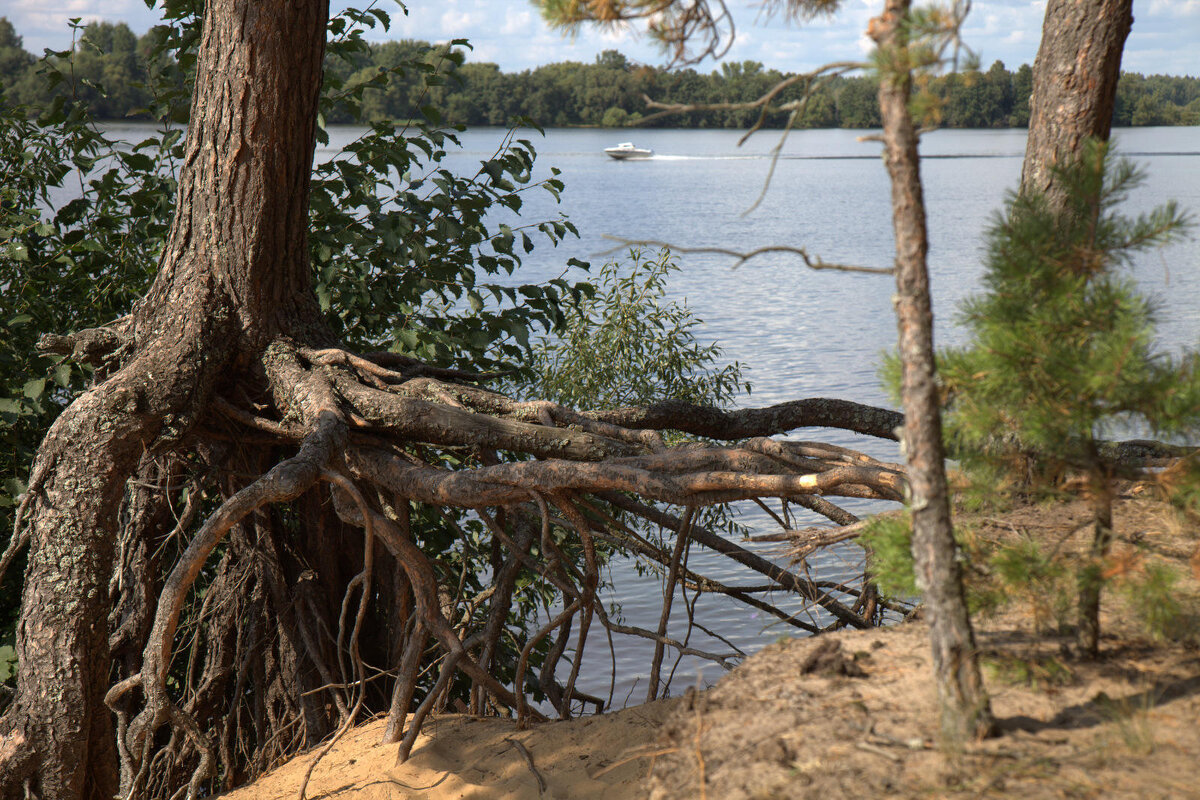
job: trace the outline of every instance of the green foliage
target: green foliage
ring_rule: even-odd
[[[0,472],[0,523],[7,532],[37,445],[54,418],[91,380],[92,368],[36,350],[38,336],[105,325],[127,313],[151,282],[172,218],[183,131],[171,123],[189,101],[186,74],[192,63],[197,31],[196,6],[186,0],[166,6],[174,25],[159,29],[146,58],[172,67],[157,71],[146,90],[160,129],[142,141],[126,144],[104,134],[91,117],[92,95],[103,90],[76,77],[81,48],[46,56],[39,79],[59,92],[38,117],[6,95],[0,95],[0,297]],[[378,123],[331,162],[317,167],[311,197],[311,243],[315,286],[331,327],[355,347],[403,351],[443,365],[468,365],[473,369],[507,368],[528,376],[527,354],[536,335],[555,330],[563,320],[560,304],[591,292],[591,286],[558,280],[531,286],[494,285],[487,276],[512,274],[538,238],[554,243],[576,231],[566,218],[521,225],[517,216],[528,191],[548,191],[557,197],[564,187],[556,177],[533,179],[533,144],[509,136],[473,174],[455,175],[440,164],[457,142],[453,130],[438,125],[432,107],[426,119],[400,127]],[[17,563],[0,589],[0,642],[12,635],[22,569]],[[327,48],[333,58],[348,57],[366,45],[343,16],[330,22],[338,32]],[[329,82],[323,106],[344,108],[361,99],[361,90]],[[436,81],[438,72],[419,68],[423,81]],[[102,38],[92,44],[102,52],[112,47]],[[454,535],[441,544],[458,547]],[[73,23],[77,36],[88,31]]]
[[[10,645],[2,645],[0,648],[0,683],[6,682],[15,674],[17,665],[17,660],[15,648]]]
[[[1200,455],[1194,454],[1187,458],[1181,459],[1169,468],[1160,473],[1158,477],[1164,491],[1167,501],[1171,503],[1180,519],[1185,524],[1190,523],[1200,529]]]
[[[992,573],[998,584],[996,593],[1011,602],[1018,601],[1028,603],[1036,632],[1049,631],[1051,621],[1060,629],[1067,625],[1073,605],[1075,582],[1073,574],[1057,550],[1047,551],[1042,544],[1029,537],[1024,537],[1014,544],[999,548],[990,558]]]
[[[1051,478],[1067,468],[1088,469],[1101,462],[1097,439],[1134,419],[1159,433],[1180,433],[1200,425],[1200,361],[1194,353],[1174,360],[1154,350],[1154,308],[1119,271],[1136,251],[1171,240],[1189,224],[1172,202],[1133,220],[1115,210],[1141,177],[1127,161],[1111,165],[1105,145],[1088,143],[1079,161],[1061,171],[1072,195],[1068,212],[1056,215],[1041,196],[1010,196],[1005,212],[990,229],[984,292],[963,304],[960,320],[973,337],[968,347],[943,353],[940,364],[949,403],[947,429],[955,452],[968,463],[979,458],[1021,474],[1032,466],[1042,478]]]
[[[694,335],[702,323],[686,306],[666,299],[667,279],[679,268],[666,248],[649,257],[639,249],[630,249],[627,263],[612,260],[601,267],[596,276],[597,292],[565,307],[563,327],[555,337],[544,337],[535,344],[529,368],[534,377],[527,385],[511,387],[515,394],[581,408],[611,408],[673,400],[716,406],[728,404],[742,391],[750,393],[752,386],[742,379],[740,365],[722,363],[719,345],[699,343]],[[699,511],[696,523],[732,535],[745,533],[729,505],[713,505]],[[658,547],[669,548],[674,532],[665,532],[635,518],[625,518],[626,524],[641,528]],[[659,566],[640,561],[635,566],[638,572],[657,571]],[[667,433],[668,441],[681,441],[685,436]],[[621,511],[609,507],[608,513],[625,519]],[[604,558],[612,557],[614,551],[604,544]]]
[[[883,595],[904,599],[917,597],[921,594],[916,581],[914,561],[911,548],[911,518],[906,514],[900,515],[877,516],[870,521],[858,538],[858,542],[865,548],[868,555],[868,572]]]
[[[750,384],[742,382],[739,364],[719,365],[720,348],[715,344],[701,345],[694,336],[702,321],[694,317],[685,305],[665,300],[666,282],[671,272],[680,269],[667,249],[647,258],[641,250],[631,249],[628,268],[616,261],[605,264],[596,276],[600,291],[565,308],[564,330],[555,338],[542,340],[534,350],[533,372],[538,376],[528,389],[531,395],[576,407],[608,408],[649,403],[667,399],[714,405],[730,402],[740,390],[750,391]]]
[[[512,275],[535,245],[534,236],[556,243],[577,231],[566,217],[524,225],[514,224],[526,191],[546,190],[557,198],[563,187],[555,169],[547,180],[533,181],[534,146],[528,139],[514,140],[512,132],[473,175],[457,175],[439,165],[458,142],[453,132],[429,126],[397,130],[389,124],[377,123],[336,158],[316,167],[312,186],[310,239],[318,300],[337,334],[358,348],[385,348],[436,363],[480,370],[503,369],[526,363],[532,331],[550,332],[562,324],[562,303],[584,297],[592,287],[555,278],[543,284],[514,286],[486,280],[488,276]],[[496,219],[504,210],[512,212],[513,225]]]
[[[413,82],[420,117],[401,124],[376,122],[332,160],[315,166],[310,203],[310,243],[315,289],[329,325],[349,346],[364,350],[389,349],[445,366],[504,371],[513,391],[530,395],[532,386],[560,381],[535,375],[546,363],[547,339],[580,345],[589,334],[617,342],[616,325],[629,325],[638,338],[623,345],[632,357],[608,379],[637,383],[637,369],[651,369],[637,397],[675,397],[713,404],[728,400],[741,385],[737,366],[717,367],[718,349],[694,342],[696,323],[684,309],[662,301],[666,274],[673,268],[665,254],[620,279],[616,265],[605,268],[603,279],[616,282],[594,302],[592,285],[559,279],[524,286],[513,281],[523,257],[542,241],[554,244],[577,231],[565,217],[529,223],[519,217],[529,192],[546,191],[557,199],[565,187],[554,169],[546,180],[534,178],[535,145],[510,130],[493,154],[464,176],[443,166],[457,144],[457,128],[442,124],[436,93],[462,67],[461,42],[453,42],[431,60],[424,49],[408,58],[397,52],[376,80],[352,80],[355,70],[328,71],[321,108],[324,119],[365,112],[371,90],[395,78]],[[83,83],[76,70],[80,47],[44,58],[39,80],[60,90],[40,115],[0,94],[0,321],[0,471],[0,523],[7,532],[38,442],[55,417],[94,377],[90,368],[36,351],[39,335],[105,325],[127,313],[151,282],[171,222],[183,131],[173,123],[187,106],[197,29],[196,3],[180,0],[166,6],[173,24],[160,28],[144,56],[161,66],[146,86],[147,110],[161,123],[157,133],[131,145],[106,136],[90,114],[101,86]],[[488,531],[475,515],[417,508],[412,519],[413,536],[443,573],[438,577],[472,595],[484,591],[497,554]],[[555,602],[556,589],[536,574],[519,579],[507,636],[495,662],[501,677],[510,677],[528,625]],[[388,23],[385,13],[350,10],[330,21],[329,66],[362,64],[370,54],[363,29]],[[14,632],[22,569],[16,564],[0,593],[0,647]],[[551,534],[568,560],[581,563],[579,538],[555,527]],[[610,401],[625,389],[593,381],[588,406]],[[441,465],[451,470],[477,465],[465,454],[446,453]],[[550,643],[548,638],[530,660],[536,668]]]
[[[1140,623],[1153,638],[1161,640],[1176,640],[1195,635],[1197,618],[1194,603],[1188,603],[1181,599],[1180,585],[1181,575],[1177,569],[1163,563],[1147,563],[1125,575],[1121,576],[1117,583],[1118,590],[1127,600]]]
[[[1071,685],[1076,678],[1070,668],[1055,656],[1033,656],[1024,658],[1008,653],[997,653],[983,656],[983,665],[997,680],[1013,685],[1022,684],[1036,689],[1042,688],[1048,691],[1058,687]]]
[[[969,526],[957,525],[954,530],[954,536],[965,567],[965,588],[967,604],[972,613],[991,612],[1019,599],[1029,603],[1040,628],[1045,620],[1052,618],[1061,624],[1070,605],[1070,592],[1074,585],[1073,580],[1057,553],[1045,554],[1029,539],[1012,546],[999,548],[984,540]],[[866,550],[869,575],[883,595],[903,600],[917,598],[922,594],[917,584],[912,548],[912,529],[910,517],[907,512],[901,515],[880,515],[871,519],[857,540]]]
[[[1049,615],[1063,622],[1070,577],[1079,589],[1083,633],[1098,630],[1097,603],[1102,586],[1116,574],[1107,561],[1115,478],[1130,471],[1102,446],[1102,439],[1135,423],[1160,435],[1183,435],[1200,431],[1200,355],[1191,352],[1173,359],[1155,348],[1153,306],[1121,271],[1136,252],[1171,240],[1190,224],[1171,202],[1135,219],[1123,216],[1116,210],[1141,177],[1128,161],[1111,162],[1106,144],[1087,141],[1075,162],[1056,168],[1067,195],[1064,208],[1055,209],[1039,194],[1012,196],[989,232],[984,291],[963,303],[961,321],[972,336],[968,347],[943,353],[939,365],[947,402],[946,429],[950,451],[969,469],[983,467],[1024,491],[1047,488],[1087,493],[1093,514],[1091,553],[1071,570],[1030,543],[1003,551],[992,561],[1005,592],[1027,596],[1039,627]],[[1133,596],[1149,631],[1163,631],[1177,615],[1165,573],[1148,572]],[[1080,643],[1094,651],[1095,635],[1087,635]],[[1085,475],[1084,483],[1067,479]]]
[[[423,119],[423,108],[436,108],[447,124],[506,126],[523,117],[543,126],[583,125],[620,128],[645,113],[644,94],[668,104],[704,104],[753,101],[789,75],[756,62],[726,63],[706,74],[693,69],[666,69],[636,65],[617,51],[604,51],[593,64],[557,63],[515,73],[502,73],[496,64],[467,61],[462,42],[436,45],[417,39],[366,43],[363,31],[390,25],[387,13],[374,7],[367,11],[347,10],[331,28],[333,43],[350,45],[352,50],[331,48],[326,65],[326,82],[345,92],[364,87],[363,94],[325,112],[327,123]],[[73,50],[53,57],[60,66],[69,62],[74,81],[48,90],[10,22],[0,16],[0,83],[16,101],[39,105],[65,92],[87,105],[94,119],[161,118],[155,107],[164,76],[183,88],[195,53],[186,47],[160,48],[162,37],[175,35],[195,0],[172,1],[166,8],[170,25],[156,27],[138,39],[124,23],[93,22],[81,27]],[[1010,73],[999,60],[984,72],[963,63],[961,72],[919,81],[917,118],[933,114],[946,127],[1024,127],[1028,122],[1032,76],[1028,64]],[[1115,125],[1193,125],[1200,122],[1200,78],[1124,73],[1118,88]],[[878,128],[877,81],[867,76],[837,76],[821,83],[809,99],[798,127]],[[651,127],[746,128],[757,119],[757,109],[693,111],[650,122]],[[914,36],[936,31],[942,19],[927,11],[912,22]],[[802,87],[795,85],[780,95],[780,104],[796,100]],[[768,126],[783,127],[786,114],[768,119]],[[186,106],[173,119],[181,122]]]
[[[35,120],[28,109],[0,92],[0,294],[0,472],[6,479],[0,490],[0,527],[12,531],[12,513],[38,442],[56,415],[91,379],[92,368],[37,351],[39,336],[107,324],[127,312],[149,282],[173,213],[174,171],[182,132],[165,124],[155,133],[130,148],[106,136],[93,124],[85,101],[76,99],[76,88],[88,88],[75,79],[69,52],[43,58],[38,76],[53,98]],[[0,592],[0,640],[10,638],[15,619],[21,567],[19,561],[8,573]],[[165,118],[180,87],[166,72],[151,87]]]
[[[539,238],[554,244],[578,232],[566,217],[520,225],[519,214],[529,191],[546,191],[557,200],[564,188],[555,168],[545,180],[534,180],[535,145],[511,131],[473,174],[457,175],[441,165],[450,150],[458,146],[457,127],[444,125],[435,94],[462,64],[464,41],[456,40],[430,54],[420,49],[391,53],[387,67],[376,68],[370,79],[343,76],[343,67],[369,61],[372,50],[362,31],[391,24],[385,12],[352,10],[330,22],[331,39],[327,49],[327,76],[321,111],[323,119],[364,113],[373,90],[397,80],[412,85],[411,100],[421,114],[403,124],[379,120],[332,159],[315,167],[311,192],[310,246],[318,299],[333,328],[349,345],[364,349],[380,347],[435,363],[479,370],[518,368],[525,378],[532,333],[553,331],[563,323],[561,304],[589,294],[592,286],[555,279],[540,285],[515,285],[486,278],[512,275]]]

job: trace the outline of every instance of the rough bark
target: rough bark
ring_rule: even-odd
[[[1063,208],[1066,197],[1053,168],[1078,155],[1082,141],[1089,136],[1106,141],[1110,135],[1123,47],[1132,25],[1132,0],[1048,0],[1041,42],[1033,69],[1033,87],[1027,147],[1022,171],[1021,188],[1022,193],[1044,193],[1053,208]]]
[[[898,412],[838,399],[809,398],[760,409],[725,410],[709,407],[699,407],[679,401],[665,401],[642,408],[627,408],[594,412],[590,415],[601,421],[633,427],[654,428],[668,427],[701,436],[746,437],[769,435],[777,431],[807,426],[836,427],[875,437],[896,440],[896,429],[903,425],[903,416]]]
[[[912,85],[912,75],[907,70],[882,76],[879,93],[884,132],[885,162],[891,179],[897,292],[895,300],[902,368],[901,391],[905,420],[902,442],[907,461],[913,534],[912,546],[918,586],[922,589],[930,630],[935,676],[941,708],[941,734],[951,742],[980,737],[991,729],[991,713],[980,675],[975,643],[966,604],[950,514],[933,341],[933,320],[926,259],[928,242],[915,129],[908,106]],[[908,0],[888,0],[883,16],[873,19],[870,32],[880,48],[906,48],[902,22],[910,7]]]
[[[124,473],[133,472],[141,452],[136,440],[148,427],[137,415],[112,411],[113,388],[102,387],[84,396],[60,417],[47,436],[35,469],[50,469],[29,509],[30,551],[16,644],[20,667],[16,696],[6,718],[0,748],[0,789],[5,797],[24,797],[26,784],[43,798],[110,798],[117,788],[115,755],[110,714],[101,701],[107,688],[109,589],[118,508],[124,492]],[[87,764],[87,771],[74,769],[76,764]]]
[[[24,797],[27,791],[46,800],[112,797],[118,788],[112,716],[103,703],[109,672],[109,595],[120,502],[145,450],[167,446],[188,434],[225,369],[248,364],[251,354],[282,332],[311,331],[320,320],[309,287],[305,219],[327,8],[325,2],[216,2],[208,8],[174,226],[152,289],[135,310],[128,343],[132,353],[120,370],[72,404],[57,420],[39,451],[25,520],[32,538],[17,644],[20,665],[17,694],[5,717],[0,745],[0,797]]]

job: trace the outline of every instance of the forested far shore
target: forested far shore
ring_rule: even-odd
[[[666,69],[634,63],[616,50],[605,51],[591,64],[564,62],[512,73],[502,72],[496,64],[470,62],[469,51],[412,39],[373,44],[352,61],[330,55],[326,61],[326,77],[346,86],[373,84],[361,100],[361,115],[348,108],[327,117],[329,123],[413,118],[432,113],[448,124],[506,126],[522,119],[544,127],[592,126],[619,127],[635,123],[650,127],[695,128],[747,128],[758,120],[757,109],[693,110],[640,121],[652,112],[645,100],[690,106],[745,103],[757,99],[789,75],[752,61],[721,63],[718,70]],[[49,56],[59,60],[73,54],[72,78],[47,93],[37,57],[24,50],[22,38],[7,19],[0,16],[0,87],[5,101],[40,109],[56,96],[69,93],[85,101],[96,120],[147,119],[156,99],[147,88],[151,73],[181,74],[175,64],[151,57],[162,29],[153,28],[139,38],[125,23],[95,22],[78,28],[73,50]],[[930,87],[930,97],[939,107],[943,126],[956,128],[1027,127],[1033,71],[1023,64],[1014,73],[998,60],[985,70],[965,70],[936,79]],[[1200,125],[1200,78],[1124,73],[1118,88],[1113,124],[1119,126]],[[834,77],[814,88],[797,128],[872,128],[880,125],[875,82],[871,77]],[[781,93],[777,105],[800,99],[806,87],[800,82]],[[440,85],[429,88],[420,74],[433,68],[445,74]],[[788,115],[780,113],[767,118],[767,127],[783,127]]]

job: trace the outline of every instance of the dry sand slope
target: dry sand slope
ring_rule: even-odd
[[[347,800],[456,800],[501,798],[515,800],[593,800],[643,796],[641,786],[649,759],[637,756],[655,750],[660,727],[677,700],[665,700],[602,716],[540,725],[521,732],[510,720],[446,715],[428,723],[406,764],[394,766],[398,745],[379,746],[383,721],[364,725],[347,734],[317,766],[307,791],[308,798],[337,798]],[[314,752],[294,759],[254,784],[224,796],[230,800],[294,800]]]
[[[1032,637],[1027,604],[1017,603],[1002,615],[977,621],[986,679],[1002,735],[979,744],[943,749],[931,729],[936,718],[926,630],[922,623],[787,641],[762,650],[710,690],[602,716],[545,724],[521,732],[508,720],[444,716],[429,724],[406,765],[394,766],[397,745],[378,746],[382,721],[354,730],[317,766],[307,797],[346,800],[552,799],[761,800],[800,798],[1059,798],[1200,799],[1200,633],[1192,632],[1189,643],[1157,643],[1142,636],[1115,592],[1105,599],[1103,658],[1092,663],[1072,656],[1068,637]],[[1188,572],[1181,594],[1194,608],[1200,577],[1200,531],[1173,525],[1152,506],[1136,500],[1119,507],[1115,527],[1124,547],[1137,540],[1146,556],[1175,562]],[[1017,509],[994,524],[1002,535],[1071,533],[1087,515],[1081,504]],[[309,753],[229,796],[232,800],[292,800],[314,754]]]

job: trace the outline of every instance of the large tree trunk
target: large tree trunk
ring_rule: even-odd
[[[46,438],[34,471],[50,470],[48,477],[30,489],[38,492],[30,507],[31,549],[16,640],[20,668],[15,699],[4,721],[4,736],[0,741],[0,794],[6,798],[26,797],[26,786],[42,798],[111,798],[117,788],[111,716],[103,704],[109,673],[108,639],[109,587],[117,529],[117,511],[124,493],[125,477],[132,472],[140,456],[140,439],[153,437],[153,426],[119,406],[124,379],[95,389],[77,401],[59,419]]]
[[[1110,134],[1123,47],[1132,25],[1132,0],[1048,0],[1041,42],[1033,69],[1033,86],[1027,147],[1022,171],[1021,191],[1044,193],[1053,208],[1061,208],[1066,196],[1052,168],[1078,155],[1082,141],[1089,136],[1106,141]]]
[[[165,448],[188,434],[220,379],[232,368],[245,368],[270,340],[283,334],[312,334],[321,324],[309,285],[306,239],[307,199],[327,13],[325,0],[222,1],[208,4],[175,222],[153,288],[135,310],[127,344],[131,352],[123,367],[71,405],[49,432],[33,470],[26,520],[32,538],[17,644],[20,667],[17,695],[5,718],[0,748],[0,797],[24,797],[27,789],[45,800],[113,797],[118,787],[112,715],[102,702],[109,683],[109,589],[120,502],[146,448]]]
[[[923,592],[931,638],[935,676],[940,701],[942,734],[949,742],[981,737],[991,729],[991,713],[981,680],[974,638],[966,605],[949,507],[933,341],[933,323],[926,258],[928,243],[915,129],[908,106],[911,92],[911,73],[883,74],[879,92],[885,147],[885,162],[891,177],[897,293],[895,301],[902,366],[901,392],[905,418],[903,442],[908,468],[913,535],[912,546],[918,585]],[[910,6],[909,0],[888,0],[883,16],[872,21],[871,34],[881,48],[906,48],[902,21]],[[902,63],[900,59],[884,59],[884,63]]]

